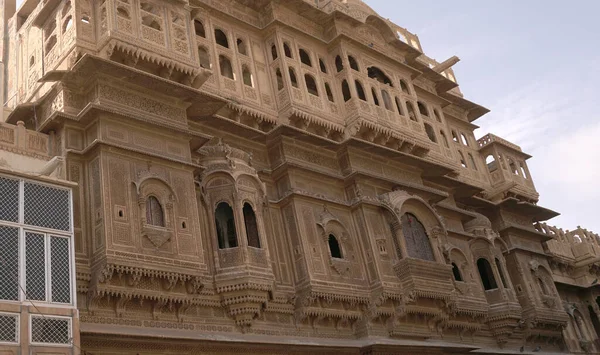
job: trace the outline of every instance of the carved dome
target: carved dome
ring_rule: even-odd
[[[361,0],[339,0],[341,3],[346,5],[351,10],[357,10],[365,13],[371,15],[379,16],[373,9]]]
[[[476,217],[472,220],[464,224],[465,230],[468,232],[472,232],[473,230],[492,229],[492,225],[490,220],[485,216],[481,214],[477,213],[475,213]]]

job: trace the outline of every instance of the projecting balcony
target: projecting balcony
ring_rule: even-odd
[[[452,282],[452,267],[448,265],[418,259],[408,258],[404,258],[397,263],[394,267],[395,272],[401,283],[403,292],[407,295],[417,298],[423,298],[438,299],[447,301],[453,299],[454,286]]]

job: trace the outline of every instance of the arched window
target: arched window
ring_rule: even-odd
[[[453,141],[457,143],[459,142],[458,136],[456,132],[457,131],[452,130],[451,132]]]
[[[124,7],[122,6],[118,6],[117,9],[117,16],[120,17],[127,19],[130,19],[129,11]],[[147,19],[149,19],[148,17]]]
[[[328,83],[326,83],[324,84],[325,88],[327,97],[330,102],[334,102],[334,98],[330,87]]]
[[[248,246],[257,248],[261,248],[256,216],[254,211],[252,207],[249,203],[245,203],[243,209],[244,220],[247,238]]]
[[[304,76],[307,89],[308,92],[313,95],[318,96],[319,96],[317,84],[316,83],[314,77],[313,77],[309,74],[305,74],[305,76]]]
[[[458,151],[461,165],[463,168],[467,168],[467,165],[466,160],[463,153],[460,151]]]
[[[319,63],[320,71],[324,73],[327,73],[327,68],[322,58],[319,58]]]
[[[235,80],[234,74],[232,68],[230,60],[226,57],[220,54],[219,59],[219,66],[221,75],[230,79]]]
[[[463,281],[463,279],[460,270],[456,264],[454,263],[452,263],[452,270],[455,281]]]
[[[235,223],[234,219],[233,210],[229,204],[225,202],[220,202],[215,211],[215,222],[216,226],[218,243],[219,249],[233,248],[238,246]]]
[[[490,290],[498,288],[493,272],[492,268],[488,260],[484,258],[477,259],[477,266],[483,286],[484,286],[484,290]]]
[[[282,90],[284,86],[283,83],[283,79],[281,71],[278,67],[276,70],[276,74],[277,86],[278,90]]]
[[[312,66],[311,60],[309,55],[305,50],[300,48],[299,50],[300,62],[308,66]]]
[[[357,80],[355,80],[355,85],[357,93],[358,96],[360,100],[366,101],[366,96],[364,92],[364,90],[361,83]]]
[[[445,147],[448,148],[449,148],[449,144],[448,141],[447,136],[446,136],[444,131],[440,130],[440,134]]]
[[[461,136],[462,142],[465,146],[469,146],[468,140],[465,134],[461,132]]]
[[[405,213],[401,218],[402,228],[406,245],[407,252],[409,257],[421,259],[423,260],[434,261],[433,251],[427,234],[424,227],[418,219],[413,215],[409,213]]]
[[[469,159],[472,166],[475,170],[479,170],[478,169],[473,156],[471,153],[468,153]]]
[[[228,41],[226,34],[221,30],[219,29],[215,29],[214,33],[215,39],[215,41],[217,44],[226,48],[229,48]]]
[[[395,97],[395,102],[397,110],[400,115],[404,115],[404,111],[403,111],[400,99],[397,97]]]
[[[367,72],[369,77],[378,81],[381,83],[393,86],[391,81],[389,77],[380,69],[378,67],[372,66],[367,68]]]
[[[491,155],[486,156],[486,164],[488,168],[489,172],[493,172],[497,170],[498,166],[494,156],[490,154]]]
[[[274,43],[271,47],[271,49],[272,59],[275,60],[278,58],[278,54],[276,45]]]
[[[146,201],[146,223],[149,225],[163,227],[165,226],[163,209],[158,199],[153,196],[149,196]]]
[[[413,102],[406,102],[407,109],[408,111],[408,115],[411,120],[416,122],[419,120],[417,120],[413,104],[411,103]]]
[[[442,122],[440,113],[439,112],[437,109],[432,110],[434,111],[434,114],[437,121],[441,123]]]
[[[518,175],[518,171],[517,166],[513,160],[511,159],[513,158],[508,158],[508,162],[509,164],[510,170],[513,174]]]
[[[65,21],[63,25],[63,33],[67,31],[71,28],[73,23],[72,18],[70,15]]]
[[[298,84],[294,69],[290,67],[289,70],[289,74],[291,83],[293,87],[298,88]]]
[[[417,102],[417,103],[419,111],[422,116],[426,116],[427,117],[429,116],[428,113],[426,105],[420,101]]]
[[[195,33],[196,35],[204,38],[206,37],[205,30],[203,23],[200,20],[196,19],[194,21],[194,25]]]
[[[385,108],[390,111],[393,111],[391,100],[390,96],[386,90],[382,90],[382,98]]]
[[[254,87],[254,82],[252,74],[249,69],[246,65],[243,65],[242,68],[242,73],[243,81],[244,85],[252,87]]]
[[[285,56],[289,58],[293,58],[292,55],[292,53],[288,43],[286,42],[284,42],[284,52]]]
[[[52,35],[46,43],[45,48],[45,52],[48,53],[52,50],[56,43],[57,42],[56,35]]]
[[[335,63],[337,72],[341,72],[343,69],[343,63],[341,58],[338,54],[335,59]]]
[[[341,85],[342,89],[343,98],[345,102],[351,99],[351,95],[349,87],[347,80],[343,80]]]
[[[402,79],[401,78],[400,83],[401,89],[403,93],[408,94],[410,94],[410,92],[408,84]]]
[[[537,282],[541,292],[542,292],[543,295],[548,295],[548,290],[545,284],[541,278],[539,277],[537,277]]]
[[[503,268],[501,263],[499,259],[497,258],[495,258],[495,262],[502,284],[503,287],[507,289],[508,285],[506,281]]]
[[[199,63],[201,67],[207,69],[211,69],[210,57],[205,47],[199,47],[198,50],[198,55]]]
[[[527,179],[527,176],[523,163],[519,163],[520,168],[522,175],[523,178],[526,179]]]
[[[433,128],[432,126],[426,123],[424,123],[425,130],[428,137],[432,142],[437,143],[437,139]]]
[[[371,91],[373,99],[375,105],[379,106],[380,105],[379,102],[376,91],[372,86]]]
[[[353,56],[349,55],[348,54],[348,59],[350,67],[350,68],[354,70],[359,71],[359,67],[357,62],[355,58]]]
[[[332,234],[330,234],[328,238],[328,242],[329,248],[331,255],[332,258],[336,258],[341,259],[343,258],[342,251],[338,242],[337,238]]]
[[[238,38],[236,44],[237,42],[237,47],[238,53],[242,54],[243,55],[248,55],[247,52],[246,44],[245,43],[242,39]]]

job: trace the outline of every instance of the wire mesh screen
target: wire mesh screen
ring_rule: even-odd
[[[70,231],[70,216],[69,191],[38,184],[26,182],[24,186],[24,220],[25,224],[66,231]]]
[[[0,300],[19,300],[19,232],[18,228],[9,227],[0,225]]]
[[[50,241],[51,277],[51,288],[52,302],[65,303],[71,303],[70,279],[69,246],[69,240],[65,238],[57,237],[52,236]]]
[[[18,343],[18,317],[15,313],[15,315],[4,314],[0,314],[0,343]]]
[[[18,222],[19,210],[19,181],[2,177],[0,177],[0,197],[2,200],[0,204],[0,220],[2,220],[14,222]]]
[[[26,296],[28,300],[46,301],[45,261],[45,236],[42,234],[27,232],[25,240],[26,276]]]
[[[32,316],[31,321],[31,340],[33,343],[56,344],[70,344],[70,320],[68,319],[44,317]]]

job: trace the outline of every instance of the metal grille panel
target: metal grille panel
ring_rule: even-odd
[[[31,340],[33,343],[56,344],[70,344],[70,320],[68,319],[32,316],[31,321]]]
[[[18,315],[0,314],[0,343],[18,343]]]
[[[0,226],[0,300],[19,300],[19,232],[18,228],[4,226]]]
[[[70,231],[70,214],[69,191],[38,184],[26,182],[24,186],[24,220],[25,224],[66,231]]]
[[[28,300],[46,301],[46,281],[45,272],[46,268],[45,259],[45,238],[43,234],[27,232],[25,240],[26,274],[26,295]]]
[[[0,196],[2,200],[0,204],[0,220],[3,220],[13,222],[18,222],[19,212],[19,181],[2,177],[0,177]]]
[[[69,240],[65,238],[57,237],[52,236],[50,241],[51,277],[51,286],[52,302],[65,303],[70,303],[71,301],[70,279],[69,246]]]

